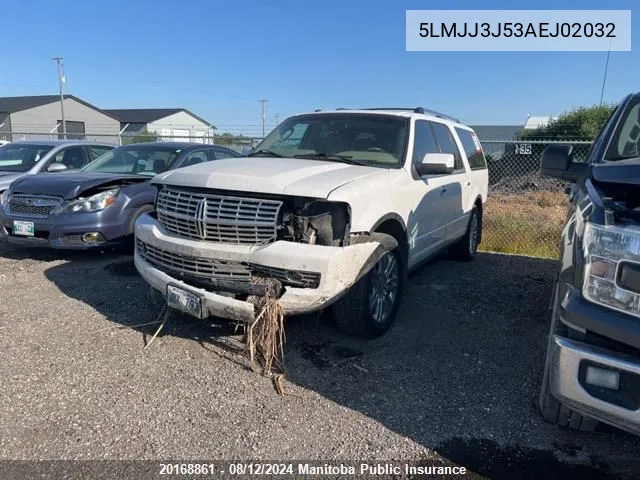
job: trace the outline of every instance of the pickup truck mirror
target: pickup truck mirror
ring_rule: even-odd
[[[440,174],[449,174],[453,172],[454,168],[454,158],[453,154],[445,153],[428,153],[423,156],[422,162],[416,165],[416,169],[419,175]]]
[[[67,166],[63,164],[58,162],[53,163],[47,167],[47,172],[49,172],[53,173],[62,171],[67,169]]]
[[[550,145],[545,148],[542,153],[540,173],[543,175],[553,177],[572,182],[576,182],[586,168],[588,168],[587,164],[573,161],[573,145]]]

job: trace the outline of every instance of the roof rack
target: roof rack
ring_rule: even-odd
[[[459,123],[461,122],[456,118],[434,110],[427,109],[423,107],[415,107],[411,108],[403,107],[382,107],[378,108],[366,108],[362,110],[375,110],[398,111],[411,111],[415,113],[422,114],[427,114],[435,116],[439,118],[445,119]]]

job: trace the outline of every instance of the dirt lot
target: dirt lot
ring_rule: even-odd
[[[103,254],[68,255],[64,261],[47,252],[18,250],[2,244],[0,248],[0,459],[323,459],[442,459],[491,478],[603,478],[636,478],[640,472],[640,439],[609,428],[590,434],[570,433],[543,422],[534,407],[541,370],[551,283],[556,265],[551,261],[520,257],[483,254],[469,265],[439,259],[412,276],[396,327],[380,340],[364,341],[341,335],[328,321],[311,318],[289,319],[286,358],[290,391],[298,396],[278,397],[269,381],[248,370],[245,358],[236,351],[237,337],[227,324],[176,317],[165,334],[142,352],[154,328],[123,329],[113,327],[154,321],[157,311],[128,257]]]

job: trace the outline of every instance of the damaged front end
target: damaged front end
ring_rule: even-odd
[[[370,271],[384,253],[396,247],[397,243],[391,236],[351,231],[351,212],[348,204],[308,198],[275,196],[266,198],[240,197],[235,191],[231,196],[221,192],[189,192],[188,198],[182,189],[175,193],[160,189],[155,214],[142,216],[136,223],[136,264],[147,281],[162,292],[167,282],[180,281],[188,288],[197,289],[210,300],[205,303],[210,315],[250,322],[257,312],[248,305],[251,299],[269,294],[277,299],[286,314],[311,313],[326,307],[337,300],[355,283]],[[188,224],[179,201],[186,197],[190,205],[202,202],[194,211],[193,223]],[[270,240],[264,240],[264,232],[273,232]]]

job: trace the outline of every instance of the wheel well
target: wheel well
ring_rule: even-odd
[[[395,238],[398,242],[401,253],[406,265],[408,260],[408,244],[405,229],[399,221],[395,219],[387,219],[375,228],[375,232],[387,234]]]

